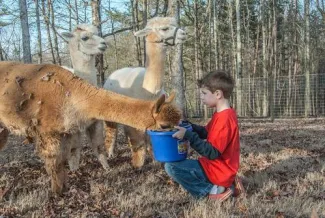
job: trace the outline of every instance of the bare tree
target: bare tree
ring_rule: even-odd
[[[52,57],[52,61],[55,65],[56,61],[54,53],[52,41],[50,27],[50,22],[48,14],[49,12],[46,11],[46,9],[45,0],[42,0],[42,11],[44,19],[46,26],[48,42],[50,46],[50,49]]]
[[[5,59],[4,60],[3,49],[0,41],[0,61],[4,61]]]
[[[91,1],[92,13],[92,24],[96,26],[98,30],[99,36],[102,36],[101,17],[100,7],[101,5],[101,0],[93,0]],[[98,83],[99,87],[102,87],[105,81],[104,72],[103,66],[104,66],[103,54],[99,54],[101,55],[97,55],[96,60],[96,65],[98,72]]]
[[[19,0],[20,14],[21,27],[22,31],[23,50],[23,57],[24,63],[31,63],[32,61],[30,43],[30,37],[28,19],[28,14],[27,9],[26,0]]]
[[[195,36],[194,43],[194,49],[195,67],[195,78],[196,80],[201,79],[201,67],[199,57],[199,25],[198,6],[198,0],[194,0],[194,38]],[[196,85],[196,108],[198,112],[200,112],[201,104],[199,96],[200,96],[200,93],[198,85]]]
[[[35,0],[35,5],[36,19],[37,31],[38,35],[37,33],[38,49],[37,53],[38,55],[38,62],[40,65],[43,61],[42,58],[43,60],[42,53],[42,45],[41,30],[40,23],[39,6],[39,1],[37,0]]]
[[[132,26],[133,32],[135,32],[139,30],[138,21],[139,23],[138,16],[138,1],[136,0],[130,0],[131,5],[132,19]],[[141,66],[142,64],[142,58],[141,51],[140,38],[135,36],[134,37],[136,48],[136,58],[138,62],[138,65]]]
[[[111,25],[113,36],[114,43],[115,55],[115,70],[119,69],[119,60],[118,62],[119,58],[118,59],[117,45],[116,34],[114,34],[114,21],[112,17],[111,18]],[[109,0],[109,9],[107,10],[111,11],[111,1]]]
[[[142,28],[144,29],[147,23],[147,12],[148,14],[147,10],[148,6],[147,0],[143,0],[143,15],[142,13],[143,19]],[[144,56],[143,57],[144,61],[143,65],[146,66],[146,42],[144,37],[143,40],[143,46],[144,50],[143,52]]]
[[[55,27],[55,21],[53,7],[53,2],[52,0],[48,0],[48,12],[50,16],[51,14],[51,19],[50,24],[51,22],[51,28],[53,33],[54,43],[54,47],[56,54],[56,60],[59,65],[61,65],[61,59],[58,46],[58,42],[57,33]]]
[[[311,90],[310,83],[310,70],[311,72],[310,66],[311,68],[310,61],[310,0],[304,0],[304,9],[305,17],[304,15],[305,23],[305,53],[304,51],[305,59],[305,78],[306,82],[305,93],[305,115],[306,117],[310,115],[312,115],[312,111],[310,97],[311,99],[311,93],[310,88]]]
[[[262,32],[262,57],[263,55],[262,63],[264,83],[264,87],[267,87],[268,75],[267,62],[268,58],[267,47],[267,39],[266,16],[266,5],[265,0],[261,0],[261,10],[262,16],[261,14]],[[268,95],[267,88],[265,88],[263,91],[263,97],[262,101],[263,101],[262,111],[262,115],[266,117],[268,114],[268,110],[269,106],[268,101]]]
[[[76,19],[76,23],[79,24],[79,19],[78,6],[77,0],[75,0],[75,7]]]
[[[183,74],[184,74],[182,57],[183,53],[183,47],[181,42],[180,44],[176,45],[174,51],[174,55],[172,64],[172,68],[171,77],[172,77],[171,84],[172,89],[176,91],[176,103],[180,108],[182,111],[184,116],[186,117],[185,103],[184,82],[184,78]],[[180,16],[180,5],[178,0],[170,0],[169,3],[167,15],[175,17],[179,26],[180,22],[179,24]]]
[[[236,0],[236,46],[236,68],[237,94],[236,98],[237,100],[237,106],[236,111],[237,109],[238,114],[242,115],[242,67],[241,48],[241,26],[240,11],[241,9],[240,0]]]

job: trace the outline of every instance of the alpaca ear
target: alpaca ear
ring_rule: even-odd
[[[161,107],[165,102],[165,94],[163,94],[163,96],[162,94],[156,102],[154,108],[154,112],[155,114],[159,113]]]
[[[74,37],[74,34],[69,32],[62,32],[61,35],[67,40],[69,40]]]
[[[146,28],[142,30],[140,30],[134,33],[134,35],[138,37],[142,37],[148,35],[151,30],[152,29]]]
[[[170,103],[174,101],[176,96],[176,92],[174,91],[172,91],[168,98],[165,102],[168,103]]]

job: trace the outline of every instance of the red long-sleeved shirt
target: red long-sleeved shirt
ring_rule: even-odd
[[[217,159],[211,160],[205,157],[200,157],[199,161],[206,174],[208,178],[212,183],[217,185],[226,187],[230,187],[234,180],[239,168],[240,149],[239,134],[238,122],[235,110],[231,108],[214,114],[212,118],[206,127],[208,133],[207,137],[207,141],[221,153],[221,154]]]

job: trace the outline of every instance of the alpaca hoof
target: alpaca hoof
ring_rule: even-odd
[[[136,151],[133,151],[132,154],[132,166],[136,168],[140,168],[144,165],[146,153],[146,150],[143,148]]]
[[[108,159],[113,159],[115,157],[115,153],[112,151],[113,152],[108,152]]]
[[[52,182],[51,189],[53,193],[57,196],[62,196],[63,191],[64,187],[64,185],[62,184],[58,185],[60,184],[56,184]]]
[[[79,159],[75,158],[76,157],[71,157],[68,162],[69,166],[69,169],[72,171],[76,171],[79,167]]]
[[[132,159],[132,165],[133,167],[138,169],[142,167],[143,167],[145,159],[140,157],[140,158],[136,156],[133,156]]]
[[[107,161],[106,155],[100,154],[98,157],[99,161],[104,169],[107,170],[111,169],[110,168]]]

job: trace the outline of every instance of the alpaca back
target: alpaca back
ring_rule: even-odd
[[[165,93],[164,90],[161,90],[156,93],[152,93],[142,87],[143,82],[146,71],[146,69],[142,67],[138,67],[134,68],[123,68],[113,72],[108,78],[104,84],[104,88],[111,91],[134,98],[146,100],[150,100],[157,99],[158,96]]]
[[[0,122],[12,132],[19,135],[28,135],[36,128],[40,128],[44,132],[50,132],[54,130],[61,131],[63,130],[62,124],[65,118],[63,111],[69,103],[70,99],[69,94],[70,83],[73,79],[75,75],[56,65],[45,64],[41,65],[29,64],[24,64],[13,62],[0,62],[0,77],[4,79],[0,81]]]

